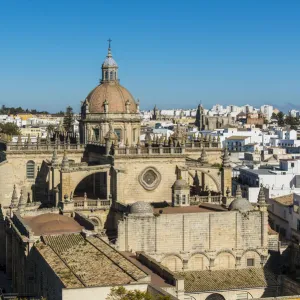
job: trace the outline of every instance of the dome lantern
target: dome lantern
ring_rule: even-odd
[[[172,203],[174,207],[177,206],[189,206],[190,204],[190,188],[188,184],[185,180],[180,177],[180,178],[175,181],[172,187]]]
[[[118,66],[115,60],[113,59],[111,51],[111,39],[108,40],[109,44],[108,49],[108,53],[102,65],[102,78],[100,82],[102,83],[107,82],[114,82],[118,81]]]

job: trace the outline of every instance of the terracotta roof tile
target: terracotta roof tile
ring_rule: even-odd
[[[261,268],[248,268],[246,269],[219,270],[211,271],[207,270],[203,271],[193,271],[183,272],[179,273],[185,278],[185,284],[184,282],[186,292],[200,292],[208,291],[229,290],[233,289],[256,288],[260,288],[270,286],[274,286],[278,285],[275,275],[269,271],[265,269]]]
[[[274,200],[276,202],[285,206],[289,206],[293,205],[293,194],[288,194],[290,195],[286,195],[273,198],[271,199]]]
[[[86,239],[80,234],[66,234],[68,235],[48,236],[43,236],[44,243],[40,243],[35,246],[50,266],[67,288],[74,287],[91,286],[120,285],[132,283],[147,277],[147,274],[136,266],[121,254],[98,237],[89,237]]]

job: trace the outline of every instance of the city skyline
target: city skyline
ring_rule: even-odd
[[[189,1],[189,5],[179,2],[166,1],[158,5],[155,1],[143,3],[132,1],[125,4],[119,1],[112,1],[112,3],[76,2],[63,1],[59,3],[40,3],[29,1],[25,3],[2,3],[1,17],[2,27],[6,29],[2,34],[2,52],[0,78],[0,103],[9,106],[21,106],[27,108],[36,108],[52,112],[63,110],[69,104],[78,112],[80,103],[99,81],[101,66],[107,52],[108,38],[112,39],[112,53],[119,66],[121,83],[131,91],[135,99],[139,98],[141,102],[141,109],[150,110],[156,104],[160,109],[175,108],[195,108],[200,101],[208,108],[217,103],[225,106],[230,104],[237,105],[250,104],[258,107],[262,104],[269,104],[284,110],[289,103],[296,108],[300,94],[299,81],[299,72],[300,62],[298,56],[300,45],[294,37],[299,32],[300,22],[297,17],[300,4],[291,0],[288,5],[281,1],[273,2],[269,1],[259,2],[213,1],[207,2]],[[112,11],[114,18],[107,14],[101,11]]]

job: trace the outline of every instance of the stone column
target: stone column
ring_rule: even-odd
[[[95,185],[96,181],[96,175],[94,172],[93,177],[93,195],[95,196],[96,195],[96,191],[95,187],[96,183]]]
[[[111,191],[111,182],[110,171],[109,169],[106,173],[106,183],[107,191],[106,195],[107,193],[106,198],[109,199],[110,199]]]

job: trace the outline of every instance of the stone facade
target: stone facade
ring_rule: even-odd
[[[229,113],[227,116],[211,116],[204,114],[204,109],[202,105],[199,105],[197,109],[196,115],[196,119],[195,124],[198,128],[198,130],[214,130],[220,128],[224,128],[224,126],[233,125],[235,122],[235,118],[231,117]]]
[[[4,206],[8,206],[10,203],[12,195],[13,187],[15,184],[19,194],[21,189],[27,199],[29,193],[30,201],[41,201],[38,195],[39,189],[43,189],[42,196],[44,199],[45,195],[45,188],[48,189],[48,167],[46,167],[46,160],[51,161],[53,153],[53,149],[47,151],[43,150],[35,151],[6,151],[6,160],[0,163],[0,180],[1,184],[0,195],[0,203]],[[74,163],[78,163],[82,160],[83,150],[68,150],[68,156]],[[27,173],[27,163],[31,161],[34,162],[34,175],[32,178],[28,178]],[[63,150],[59,150],[57,154],[59,162],[61,161],[63,156]]]
[[[122,251],[144,251],[171,269],[178,271],[195,269],[204,270],[207,268],[214,270],[230,268],[243,268],[247,267],[247,259],[253,258],[255,267],[259,267],[265,263],[268,255],[268,234],[267,230],[268,219],[266,212],[255,211],[244,214],[235,211],[231,212],[226,211],[222,212],[212,212],[163,214],[149,216],[142,216],[130,215],[119,221],[118,228],[118,249]],[[164,228],[168,228],[167,232]]]

